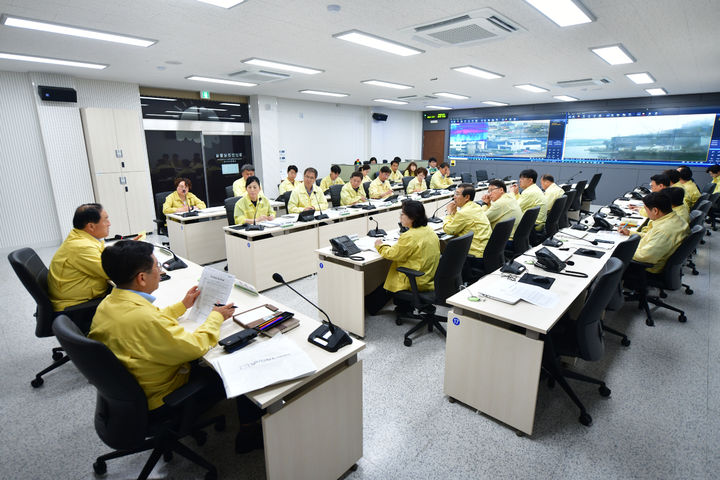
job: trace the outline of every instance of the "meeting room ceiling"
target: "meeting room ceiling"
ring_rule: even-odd
[[[0,70],[57,72],[79,77],[137,83],[144,86],[245,95],[262,95],[354,105],[383,106],[373,100],[406,97],[407,105],[386,107],[420,111],[431,105],[465,108],[484,106],[481,102],[490,100],[514,105],[555,102],[554,95],[567,95],[583,100],[648,96],[644,88],[663,87],[670,95],[720,91],[720,0],[581,0],[596,20],[590,23],[561,28],[523,0],[353,0],[248,0],[228,10],[194,0],[126,0],[114,2],[91,0],[0,0],[0,13],[158,40],[153,46],[143,48],[0,25],[0,52],[109,64],[105,70],[89,70],[0,59]],[[421,39],[413,28],[468,14],[474,19],[475,12],[495,14],[518,28],[516,32],[459,45],[443,44],[428,35]],[[225,79],[257,78],[260,70],[288,74],[279,70],[243,64],[251,56],[324,70],[315,76],[293,73],[286,77],[259,75],[267,80],[252,88],[199,82],[185,79],[193,75]],[[332,35],[355,29],[425,51],[421,54],[402,57],[340,40]],[[637,62],[613,67],[591,52],[589,48],[621,43]],[[501,74],[502,78],[485,81],[450,69],[468,64]],[[635,85],[624,74],[648,71],[657,81],[652,85]],[[398,90],[360,83],[372,79],[405,84],[413,88]],[[345,93],[349,96],[335,99],[298,93],[305,89]],[[549,90],[534,94],[513,87],[527,82]],[[431,97],[438,92],[450,92],[471,97],[462,100]],[[578,85],[559,87],[558,82],[591,79]]]

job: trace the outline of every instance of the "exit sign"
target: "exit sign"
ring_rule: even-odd
[[[202,99],[210,99],[210,92],[208,91],[201,91],[200,94]]]

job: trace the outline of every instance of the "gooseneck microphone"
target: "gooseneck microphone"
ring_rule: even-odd
[[[374,219],[371,215],[368,219],[375,222],[376,224],[376,228],[369,231],[367,235],[370,237],[376,238],[383,237],[386,235],[386,231],[382,229],[379,229],[379,224],[376,219]]]
[[[253,223],[246,226],[246,231],[260,231],[264,230],[265,227],[262,225],[258,225],[256,222],[257,210],[258,212],[260,201],[261,203],[261,199],[259,196],[256,202],[255,209],[255,210],[253,218]]]
[[[327,320],[327,324],[323,324],[312,332],[308,337],[308,342],[330,352],[335,352],[341,348],[352,343],[352,338],[342,329],[334,325],[327,314],[320,308],[287,283],[279,273],[274,273],[272,276],[273,280],[286,286],[314,307],[325,316]]]
[[[184,268],[187,268],[187,264],[176,255],[170,248],[157,246],[156,248],[159,248],[165,250],[174,256],[172,259],[167,261],[162,264],[163,268],[167,271],[171,271]]]
[[[582,240],[592,244],[593,245],[598,245],[598,241],[596,240],[590,240],[577,236],[570,234],[564,231],[560,234],[580,240]]]
[[[569,178],[566,182],[567,183],[571,183],[575,178],[576,177],[582,173],[582,170],[579,170],[579,171]]]
[[[320,213],[319,215],[315,216],[315,220],[320,220],[329,218],[327,214],[323,214],[322,212],[320,200],[319,201],[317,191],[313,190],[318,206]]]
[[[449,204],[449,203],[453,201],[452,197],[449,201],[438,207],[430,218],[428,218],[428,222],[437,223],[441,223],[444,221],[436,216],[436,213],[442,208]]]

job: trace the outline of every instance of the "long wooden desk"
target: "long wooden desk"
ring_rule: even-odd
[[[357,355],[366,345],[355,338],[353,343],[332,354],[307,343],[308,334],[319,326],[319,322],[301,314],[295,314],[301,323],[298,327],[285,334],[310,356],[317,369],[316,373],[307,377],[274,385],[246,394],[250,400],[267,411],[262,420],[267,479],[292,479],[296,478],[335,479],[340,477],[362,457],[362,361],[358,361]],[[188,268],[170,272],[171,280],[163,282],[155,293],[157,306],[162,307],[178,302],[190,287],[197,284],[202,268],[188,260]],[[270,302],[281,309],[285,307],[261,295],[252,295],[235,287],[229,299],[244,310]],[[221,338],[241,329],[234,321],[226,320],[221,329]],[[205,359],[228,354],[220,347],[215,347],[206,354]],[[169,258],[156,249],[156,256],[162,261]]]

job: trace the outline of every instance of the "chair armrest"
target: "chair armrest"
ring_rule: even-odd
[[[413,296],[413,304],[417,306],[421,305],[417,283],[416,278],[424,275],[425,273],[420,271],[414,270],[404,267],[398,267],[397,271],[404,274],[408,277],[410,283],[411,289]]]
[[[656,264],[645,262],[640,262],[635,260],[631,260],[631,264],[633,264],[637,265],[641,267],[648,268],[652,267]]]
[[[104,296],[102,297],[93,299],[83,303],[65,308],[61,313],[71,313],[89,309],[95,309],[104,298]]]
[[[410,269],[405,267],[399,267],[398,266],[397,271],[406,275],[411,279],[422,276],[425,274],[424,272]]]

